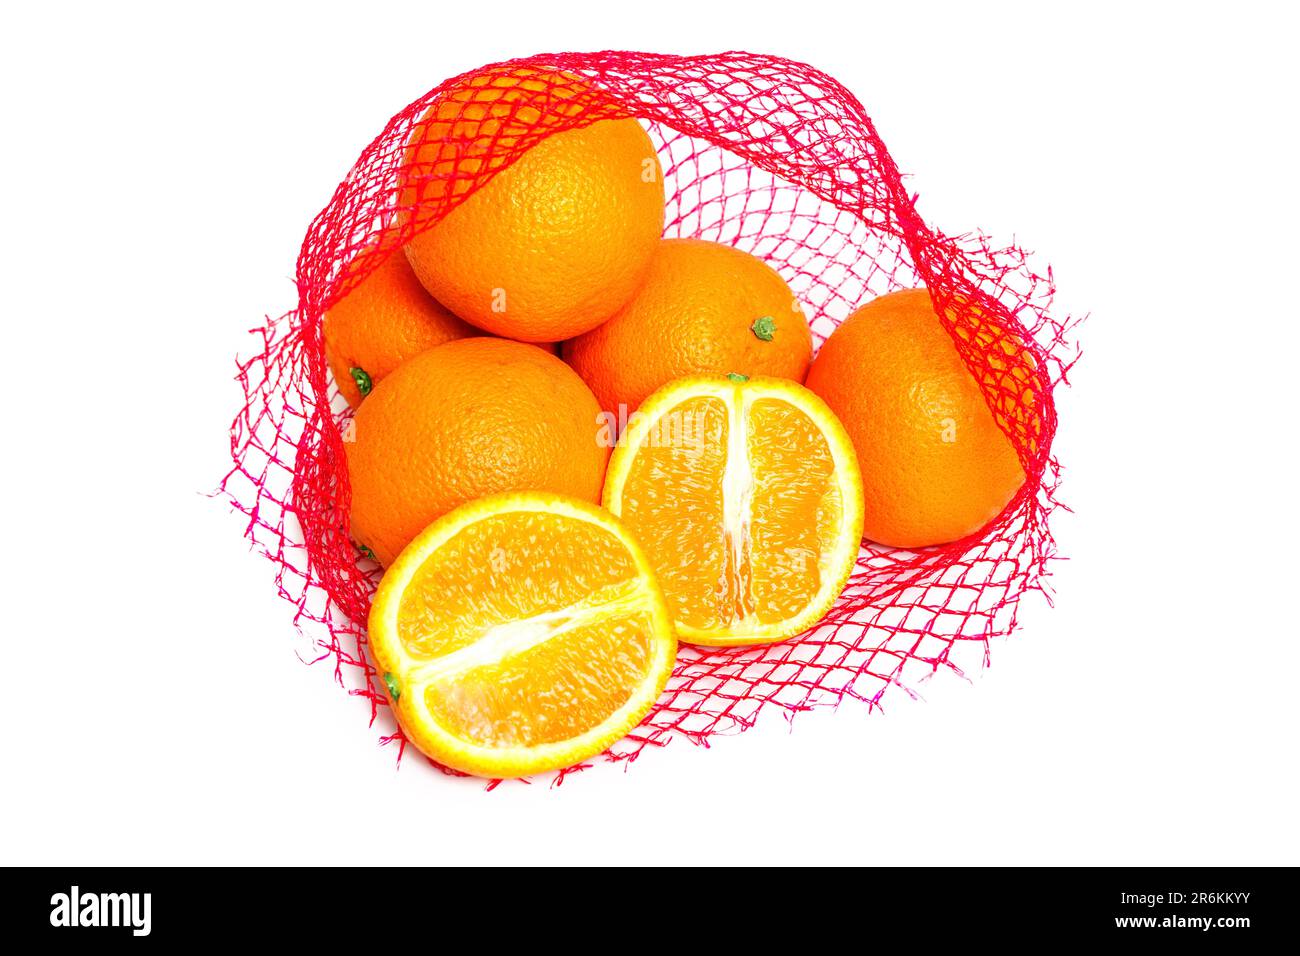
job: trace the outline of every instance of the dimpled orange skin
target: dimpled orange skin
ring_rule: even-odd
[[[1025,477],[1013,445],[998,426],[979,387],[938,318],[926,289],[909,289],[879,297],[851,314],[823,345],[808,374],[806,386],[825,400],[851,437],[858,456],[864,488],[865,538],[889,546],[913,548],[948,543],[975,533],[998,515],[1020,488]]]
[[[351,489],[352,536],[386,566],[430,523],[463,503],[489,494],[511,491],[548,491],[598,503],[610,450],[598,437],[598,406],[588,388],[560,359],[536,346],[500,339],[479,337],[456,340],[425,352],[404,363],[377,386],[355,414],[352,441],[345,443]]]
[[[529,342],[557,341],[598,326],[630,298],[642,278],[663,228],[664,195],[662,171],[651,138],[634,118],[599,120],[588,126],[553,133],[531,147],[405,247],[418,278],[434,296],[472,324],[495,334]],[[443,95],[414,130],[407,158],[410,185],[403,193],[403,204],[416,208],[440,202],[447,191],[460,192],[468,178],[487,169],[532,127],[554,124],[558,115],[580,116],[589,106],[573,101],[581,82],[572,77],[540,78],[537,70],[481,76]]]
[[[660,243],[640,291],[619,313],[598,328],[562,344],[561,353],[592,389],[604,410],[617,415],[621,405],[630,414],[652,393],[670,381],[687,375],[736,373],[748,376],[769,376],[803,382],[812,356],[812,334],[796,297],[778,273],[761,260],[733,247],[698,239],[666,239]],[[771,320],[770,342],[754,332],[754,323],[762,318]]]
[[[375,386],[403,362],[419,353],[448,341],[482,334],[431,297],[420,283],[403,254],[397,250],[325,314],[323,329],[326,358],[342,395],[354,409],[364,400],[350,371],[354,368],[363,369]]]

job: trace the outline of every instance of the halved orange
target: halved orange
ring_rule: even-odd
[[[617,519],[589,503],[547,492],[497,494],[465,504],[432,524],[408,545],[382,578],[369,618],[369,644],[401,727],[417,748],[438,762],[467,773],[490,777],[522,776],[569,766],[602,752],[642,720],[665,685],[675,659],[676,641],[665,601],[646,556]]]
[[[768,644],[798,634],[819,622],[844,588],[858,553],[863,525],[863,491],[855,451],[840,422],[820,398],[791,380],[737,376],[687,376],[653,393],[633,416],[609,463],[603,501],[645,548],[664,591],[680,640],[703,645]]]

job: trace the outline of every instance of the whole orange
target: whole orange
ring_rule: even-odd
[[[346,448],[351,494],[352,535],[387,566],[422,529],[460,504],[495,492],[541,490],[598,502],[610,449],[598,436],[599,409],[590,391],[565,363],[539,347],[501,339],[481,337],[455,340],[415,356],[385,378],[358,409]]]
[[[759,258],[727,245],[696,239],[670,239],[660,241],[644,283],[631,301],[605,324],[562,345],[562,355],[591,387],[603,409],[613,414],[634,411],[650,394],[673,379],[688,375],[710,373],[771,376],[803,382],[812,354],[811,332],[799,302],[781,276]]]
[[[855,311],[827,338],[810,370],[805,384],[831,407],[853,440],[862,472],[865,510],[864,537],[885,545],[913,548],[946,543],[974,534],[1002,511],[1026,479],[1014,447],[996,422],[979,385],[961,359],[950,335],[943,327],[926,289],[910,289],[883,295]],[[1001,350],[1028,375],[1031,360],[1026,349]]]
[[[420,280],[434,296],[472,324],[499,335],[529,342],[553,341],[576,335],[600,324],[630,298],[644,274],[663,227],[664,195],[661,167],[649,136],[636,120],[592,98],[590,89],[574,76],[515,67],[480,75],[444,93],[413,130],[406,158],[402,204],[417,222],[492,173],[490,178],[442,218],[410,240],[405,250]],[[547,134],[548,127],[576,122],[588,124]]]
[[[323,328],[325,355],[342,395],[356,409],[369,391],[404,361],[428,349],[451,340],[481,334],[431,297],[420,283],[401,251],[391,255],[325,314]]]

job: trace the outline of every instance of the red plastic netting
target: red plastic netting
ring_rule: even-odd
[[[1067,321],[1050,317],[1053,279],[1033,273],[1020,248],[997,248],[981,235],[948,236],[923,223],[897,169],[858,100],[831,77],[807,65],[744,52],[695,57],[605,52],[533,56],[488,68],[558,70],[587,81],[573,91],[583,108],[559,112],[535,134],[499,140],[474,175],[451,183],[437,208],[424,207],[420,224],[400,215],[402,165],[408,143],[428,105],[465,76],[449,79],[398,113],[366,149],[307,232],[297,266],[298,308],[258,330],[258,351],[238,368],[247,401],[231,430],[234,465],[221,488],[247,520],[246,536],[276,564],[279,593],[297,607],[296,623],[352,694],[363,697],[400,755],[405,746],[367,653],[364,625],[380,570],[348,540],[349,489],[343,448],[348,412],[326,370],[321,315],[421,227],[426,227],[544,135],[630,112],[648,127],[666,171],[667,236],[700,237],[737,246],[766,260],[785,277],[809,313],[817,346],[857,305],[898,287],[926,286],[1030,477],[1022,491],[980,536],[915,553],[865,545],[847,589],[823,623],[793,641],[753,648],[711,649],[683,645],[669,686],[643,724],[604,756],[622,762],[678,736],[703,744],[714,734],[745,730],[764,712],[794,713],[851,698],[877,708],[890,685],[905,689],[942,668],[960,672],[965,659],[987,661],[989,639],[1013,631],[1021,597],[1039,589],[1055,547],[1048,526],[1059,470],[1049,451],[1056,424],[1052,393],[1078,355]],[[1008,329],[1030,341],[1037,361],[1032,380],[1006,375],[996,358]]]

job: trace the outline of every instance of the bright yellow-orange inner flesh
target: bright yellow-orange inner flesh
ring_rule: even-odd
[[[459,736],[484,746],[530,746],[573,739],[612,716],[644,678],[650,657],[652,624],[648,613],[634,613],[580,626],[500,661],[472,668],[429,684],[425,691],[427,708],[441,726],[457,728]]]
[[[649,429],[629,468],[620,510],[625,523],[642,544],[659,577],[672,614],[679,624],[706,630],[737,630],[778,623],[799,614],[822,587],[823,555],[832,548],[842,514],[831,449],[817,424],[803,411],[777,397],[760,397],[747,404],[714,396],[692,397],[665,412]]]
[[[462,739],[484,746],[519,747],[568,740],[602,723],[627,701],[649,671],[654,642],[650,595],[628,550],[608,529],[573,518],[544,512],[510,512],[483,519],[459,531],[427,559],[406,588],[399,607],[398,634],[410,662],[398,678],[404,692],[421,693],[430,714],[441,726]]]

